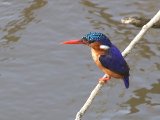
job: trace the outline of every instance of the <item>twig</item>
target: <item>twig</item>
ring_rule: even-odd
[[[147,31],[147,30],[153,26],[153,24],[155,24],[159,19],[160,21],[160,9],[157,14],[145,25],[143,26],[141,30],[137,35],[131,42],[126,49],[122,52],[122,56],[124,57],[128,55],[133,47],[137,44],[138,40],[139,42],[140,40]],[[77,114],[75,120],[81,120],[84,114],[91,104],[94,99],[96,95],[104,85],[103,83],[99,82],[92,92],[91,93],[89,97],[83,106]],[[104,78],[107,76],[105,75],[102,77]]]

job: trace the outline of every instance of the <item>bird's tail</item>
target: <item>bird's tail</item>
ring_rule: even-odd
[[[124,83],[126,88],[129,88],[129,76],[125,76],[123,79]]]

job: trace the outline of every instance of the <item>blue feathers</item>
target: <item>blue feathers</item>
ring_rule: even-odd
[[[99,60],[101,64],[104,68],[109,69],[109,70],[122,76],[123,78],[124,83],[126,88],[130,87],[129,86],[129,67],[118,48],[111,43],[108,37],[101,33],[97,32],[91,32],[89,33],[81,39],[88,41],[87,42],[90,44],[93,43],[92,45],[94,45],[94,42],[98,42],[102,45],[105,45],[109,47],[110,48],[106,50],[106,54],[101,54],[100,52],[100,55],[97,49],[97,55],[98,53],[99,55]],[[99,48],[98,46],[97,48]],[[95,51],[96,53],[96,50]]]
[[[129,68],[126,62],[118,49],[119,48],[116,48],[113,44],[108,51],[108,54],[104,55],[100,55],[99,60],[101,62],[102,66],[114,72],[123,76],[124,76],[124,83],[127,89],[129,86]]]
[[[111,46],[111,42],[110,42],[109,38],[107,38],[104,34],[97,32],[91,32],[89,33],[82,38],[83,39],[84,39],[90,42],[90,43],[95,42],[99,42],[104,45]]]
[[[121,75],[125,76],[129,76],[129,68],[126,62],[120,52],[116,47],[112,45],[108,51],[108,54],[106,55],[101,55],[99,58],[99,60],[104,67],[111,70],[112,71]]]
[[[124,83],[126,88],[129,88],[129,76],[125,76],[123,79]]]

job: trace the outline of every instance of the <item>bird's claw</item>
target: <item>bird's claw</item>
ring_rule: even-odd
[[[104,77],[100,78],[99,77],[99,82],[103,84],[106,84],[108,80],[112,79],[110,78],[112,77],[108,77],[102,78]]]

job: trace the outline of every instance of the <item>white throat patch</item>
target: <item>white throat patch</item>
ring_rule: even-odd
[[[107,50],[110,48],[109,46],[105,45],[100,45],[100,49]]]

